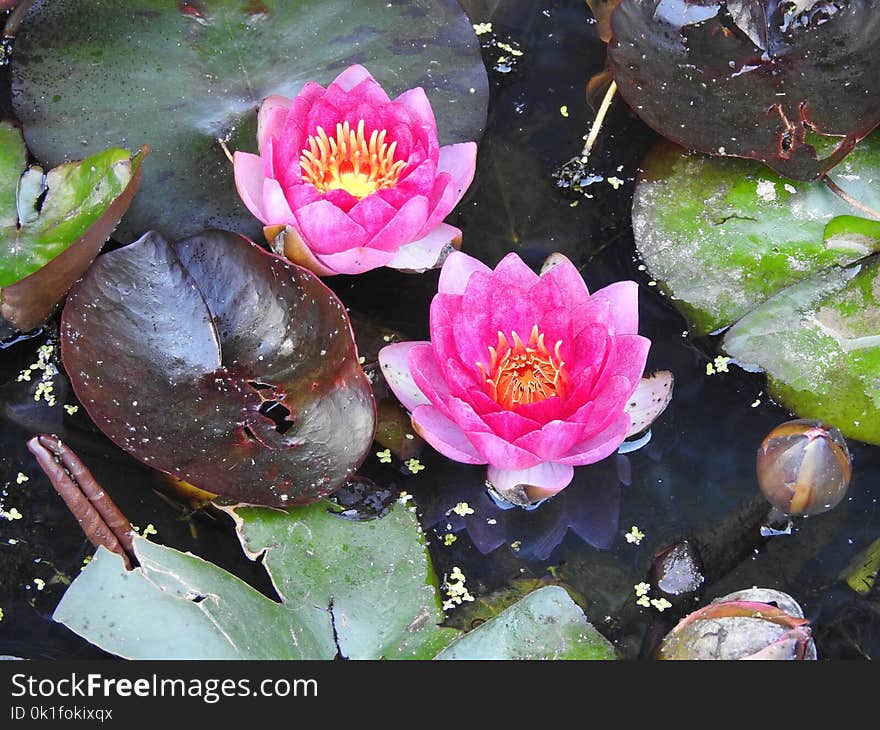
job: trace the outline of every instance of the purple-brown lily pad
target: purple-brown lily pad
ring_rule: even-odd
[[[94,421],[113,441],[145,463],[210,492],[242,502],[278,507],[311,502],[333,491],[355,472],[371,445],[375,426],[375,407],[368,380],[361,369],[345,307],[312,273],[266,252],[242,236],[223,231],[208,231],[172,244],[153,231],[129,246],[101,256],[70,294],[62,316],[62,356],[76,394]]]
[[[608,48],[609,61],[622,96],[643,120],[662,135],[686,147],[711,154],[736,156],[761,160],[785,177],[804,181],[817,179],[842,159],[863,138],[880,123],[880,76],[876,72],[880,59],[880,10],[872,0],[805,0],[783,3],[772,0],[659,0],[622,0],[611,15],[613,36]]]

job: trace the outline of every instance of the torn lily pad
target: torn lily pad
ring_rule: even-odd
[[[91,263],[126,211],[137,190],[144,151],[134,155],[123,149],[106,150],[78,162],[65,163],[47,173],[40,167],[27,165],[27,150],[20,130],[10,122],[0,121],[0,268],[0,335],[33,329],[49,316],[56,305]]]
[[[141,567],[126,572],[120,557],[102,548],[67,590],[53,618],[106,651],[128,658],[157,659],[333,659],[398,659],[465,658],[482,659],[547,658],[614,659],[613,647],[589,624],[579,606],[559,587],[540,588],[497,616],[471,638],[457,630],[439,626],[444,617],[436,580],[416,517],[408,508],[398,503],[382,518],[365,521],[342,520],[326,502],[285,511],[238,506],[231,509],[244,550],[252,559],[261,556],[280,600],[272,600],[222,569],[195,556],[134,537],[134,548]]]
[[[156,233],[148,233],[136,243],[101,256],[70,295],[62,316],[62,357],[77,396],[97,426],[118,445],[148,465],[209,492],[244,502],[280,507],[314,501],[340,487],[354,472],[369,452],[375,427],[375,408],[369,383],[360,366],[345,306],[313,274],[266,251],[241,236],[223,231],[209,231],[172,244]]]

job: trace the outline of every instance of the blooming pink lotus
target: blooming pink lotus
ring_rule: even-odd
[[[442,222],[462,197],[474,177],[477,144],[469,142],[440,147],[433,110],[422,87],[409,90],[392,100],[364,67],[355,64],[340,74],[326,89],[313,81],[305,85],[295,99],[272,95],[263,101],[258,118],[259,155],[236,152],[233,159],[236,185],[244,204],[263,223],[270,241],[284,230],[284,255],[320,275],[359,273],[382,266],[421,271],[437,264],[462,238],[459,230]]]
[[[448,458],[471,464],[488,464],[488,479],[502,495],[527,484],[530,499],[549,496],[569,485],[574,467],[598,461],[615,452],[636,423],[624,409],[641,381],[650,341],[638,335],[637,284],[631,281],[614,283],[591,295],[573,263],[557,254],[555,264],[539,277],[514,254],[508,254],[494,270],[458,251],[446,258],[430,311],[431,342],[404,342],[384,347],[378,357],[387,382],[403,405],[411,412],[415,430],[429,443]]]

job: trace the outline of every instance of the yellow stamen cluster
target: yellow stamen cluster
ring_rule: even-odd
[[[498,331],[498,343],[496,347],[489,346],[489,365],[487,369],[482,363],[477,363],[487,384],[490,396],[501,405],[510,409],[517,405],[539,402],[554,396],[564,397],[566,391],[567,377],[560,351],[562,341],[556,341],[552,354],[546,347],[543,335],[535,324],[531,331],[528,344],[524,344],[516,332],[511,333],[512,345],[502,332]]]
[[[300,161],[303,181],[311,184],[322,193],[341,188],[359,199],[363,198],[382,189],[395,186],[407,162],[395,159],[397,142],[386,143],[387,130],[373,130],[367,140],[364,120],[359,120],[355,131],[348,122],[337,123],[334,137],[329,137],[322,127],[317,127],[317,134],[308,136],[308,149],[303,149]]]

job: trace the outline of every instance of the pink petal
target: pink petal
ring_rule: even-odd
[[[431,194],[436,176],[436,164],[432,161],[427,159],[417,163],[412,167],[408,164],[397,184],[393,187],[385,188],[377,192],[376,195],[397,208],[401,207],[408,199],[416,195],[427,197]]]
[[[526,434],[537,431],[541,428],[540,424],[513,411],[507,410],[500,410],[493,413],[481,414],[482,419],[492,431],[500,437],[512,443]]]
[[[389,262],[397,252],[400,247],[417,240],[417,234],[424,222],[427,212],[427,200],[422,196],[415,196],[409,200],[395,213],[394,217],[365,244],[369,247],[393,253],[388,258]]]
[[[336,77],[332,83],[340,87],[345,91],[349,91],[362,82],[367,79],[374,79],[369,72],[364,66],[357,64],[353,64],[347,68]]]
[[[280,136],[282,131],[293,101],[285,96],[273,95],[264,99],[260,106],[258,114],[258,127],[257,134],[259,149],[264,152],[267,138]]]
[[[319,263],[339,274],[358,274],[387,265],[394,254],[382,251],[371,248],[358,247],[333,254],[315,254]]]
[[[514,490],[520,485],[537,487],[548,494],[555,494],[569,485],[573,477],[574,470],[571,466],[552,462],[543,462],[533,467],[519,470],[501,469],[490,464],[487,471],[487,477],[497,491],[502,493]]]
[[[539,457],[506,441],[495,434],[490,432],[481,432],[465,431],[467,437],[473,444],[479,453],[485,457],[485,461],[506,469],[526,469],[537,465],[542,461]]]
[[[477,146],[474,141],[444,146],[440,148],[437,168],[439,173],[447,172],[451,177],[451,183],[454,197],[450,210],[459,202],[472,182],[475,175]]]
[[[323,199],[324,198],[311,183],[301,183],[299,184],[290,186],[284,189],[285,196],[292,211],[296,211],[305,206]]]
[[[367,238],[365,230],[336,206],[325,200],[320,200],[296,210],[296,217],[306,243],[317,254],[337,254],[363,245]]]
[[[643,375],[648,353],[651,343],[650,339],[637,335],[622,335],[614,338],[614,352],[613,359],[607,367],[613,374],[627,377],[634,390]]]
[[[597,462],[614,453],[623,441],[630,424],[629,416],[625,413],[621,413],[604,429],[599,433],[572,447],[566,455],[558,460],[559,463],[574,466],[583,465]]]
[[[374,195],[369,195],[356,203],[348,212],[349,217],[361,226],[366,232],[368,236],[372,237],[392,220],[397,212],[397,208],[384,201],[381,197]]]
[[[589,292],[586,283],[578,270],[568,258],[560,254],[555,254],[553,259],[554,265],[542,275],[542,280],[554,281],[564,301],[573,304],[586,301],[589,296]]]
[[[423,88],[418,87],[409,90],[397,97],[393,103],[405,107],[413,123],[423,130],[423,138],[427,146],[426,153],[429,159],[438,160],[440,150],[437,135],[437,127],[434,112]]]
[[[298,227],[297,219],[292,212],[286,196],[284,194],[277,180],[266,178],[263,183],[263,199],[265,214],[267,218],[264,222],[268,224],[277,225],[283,224]]]
[[[638,284],[633,281],[619,281],[611,284],[593,293],[593,298],[601,298],[610,302],[615,334],[638,334]]]
[[[241,198],[245,205],[255,217],[264,223],[270,223],[263,208],[263,183],[265,179],[262,159],[258,155],[236,151],[233,156],[234,164],[234,175],[236,187]]]
[[[553,461],[563,456],[577,443],[584,438],[584,429],[580,423],[558,420],[547,423],[539,430],[535,430],[522,436],[515,441],[516,445],[546,460]]]
[[[603,388],[592,395],[591,399],[585,402],[569,415],[567,420],[581,425],[584,437],[588,437],[602,430],[624,410],[627,401],[635,387],[625,376],[614,375],[606,380]]]
[[[425,227],[431,227],[446,217],[459,202],[474,178],[476,159],[476,144],[471,142],[441,147],[438,158],[438,175],[429,216]],[[448,174],[449,180],[445,179]]]
[[[412,415],[413,426],[417,433],[436,450],[448,458],[461,462],[471,464],[485,464],[486,460],[477,451],[462,430],[454,423],[443,415],[435,408],[429,405],[423,405],[416,408]]]
[[[417,387],[424,395],[431,404],[437,407],[446,415],[445,403],[451,395],[450,390],[437,363],[433,348],[430,343],[422,343],[417,347],[411,348],[407,357],[407,365],[412,378]]]
[[[451,253],[444,263],[440,275],[438,287],[438,292],[443,294],[462,295],[472,274],[477,271],[487,274],[491,273],[491,269],[475,258],[459,251]]]
[[[421,273],[441,265],[444,261],[461,243],[461,230],[442,222],[430,233],[426,237],[403,246],[389,263],[389,267],[416,273]]]
[[[384,377],[388,385],[403,406],[411,412],[421,405],[428,405],[430,401],[416,383],[408,365],[408,356],[414,347],[427,345],[430,349],[430,343],[418,342],[401,342],[383,347],[378,354],[378,360]]]
[[[438,361],[443,372],[445,380],[452,394],[463,399],[474,406],[470,393],[474,389],[483,390],[483,379],[478,369],[474,366],[467,367],[456,358],[449,358],[444,362]],[[497,405],[491,411],[501,410]]]

